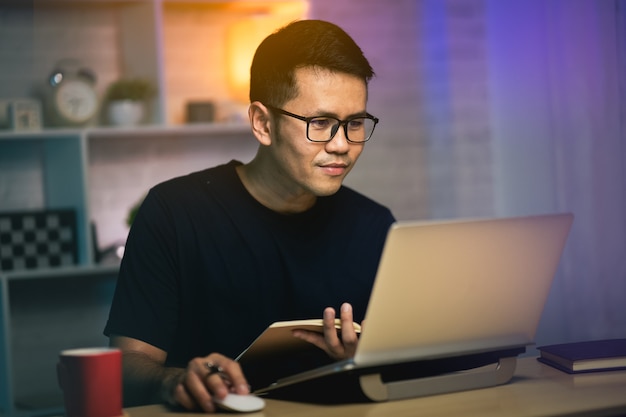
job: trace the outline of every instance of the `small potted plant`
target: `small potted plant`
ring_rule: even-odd
[[[142,78],[128,78],[126,79],[120,79],[110,84],[106,93],[106,100],[108,104],[108,116],[110,124],[121,126],[133,126],[142,122],[146,113],[146,102],[156,94],[156,90],[151,82]]]

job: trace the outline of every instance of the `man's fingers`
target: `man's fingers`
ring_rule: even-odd
[[[216,387],[217,391],[211,391],[218,395],[221,398],[226,395],[230,391],[239,394],[249,394],[250,391],[248,383],[238,362],[222,356],[219,367],[221,371],[217,373],[221,380],[221,384]],[[219,382],[215,378],[211,381]],[[222,391],[222,388],[226,388],[226,391]]]
[[[175,386],[172,396],[174,401],[172,405],[178,405],[188,410],[197,410],[199,407],[198,403],[195,401],[187,391],[183,381]]]
[[[345,303],[341,306],[340,313],[341,329],[339,333],[335,326],[335,319],[336,315],[335,310],[331,307],[327,307],[323,313],[323,336],[315,332],[300,330],[293,331],[294,336],[313,344],[322,349],[330,356],[335,359],[344,359],[354,356],[358,342],[358,337],[353,324],[353,314],[352,307],[349,303]]]
[[[212,354],[204,358],[195,358],[189,363],[184,377],[174,390],[173,395],[176,402],[186,409],[191,410],[198,408],[205,412],[215,412],[214,397],[223,398],[230,392],[241,394],[249,394],[249,387],[239,364],[231,359],[219,354]]]
[[[338,359],[343,357],[343,345],[335,325],[335,320],[336,314],[334,308],[328,307],[323,311],[324,335],[326,343],[326,350],[332,358]]]
[[[201,358],[196,358],[188,365],[187,374],[183,382],[185,390],[194,402],[196,406],[206,412],[215,412],[215,407],[212,400],[212,395],[215,391],[210,388],[209,381],[213,376],[209,377],[209,372],[206,368],[205,364],[206,360]]]
[[[341,307],[340,313],[341,323],[341,332],[343,345],[349,356],[353,355],[356,348],[356,344],[358,340],[356,332],[354,329],[354,326],[352,306],[348,303],[344,303]],[[352,355],[348,353],[352,352]]]
[[[330,356],[334,358],[337,357],[331,346],[335,346],[340,345],[340,341],[337,335],[337,331],[335,327],[335,312],[333,308],[329,307],[323,311],[323,334],[313,331],[298,329],[294,330],[292,334],[296,337],[314,345],[323,350]]]
[[[314,345],[328,353],[327,345],[326,341],[325,336],[317,332],[310,331],[301,329],[295,329],[292,333],[294,337],[296,337]]]

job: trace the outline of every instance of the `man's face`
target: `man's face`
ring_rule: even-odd
[[[277,178],[283,190],[294,196],[312,195],[317,196],[328,196],[338,191],[344,178],[353,167],[362,151],[364,145],[347,142],[343,128],[339,129],[331,142],[315,143],[308,140],[306,134],[307,122],[275,113],[275,117],[280,118],[279,127],[273,136],[271,150],[276,168]],[[367,91],[365,82],[357,76],[306,67],[296,70],[295,76],[299,95],[295,98],[283,104],[282,109],[304,117],[323,116],[331,116],[344,120],[352,116],[365,114],[366,109]]]

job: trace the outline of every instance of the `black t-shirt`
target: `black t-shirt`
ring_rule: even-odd
[[[322,317],[323,309],[329,305],[338,310],[342,302],[352,303],[356,322],[363,319],[385,238],[394,218],[388,209],[344,186],[335,195],[319,198],[310,210],[299,214],[285,215],[274,212],[257,202],[245,189],[234,169],[240,162],[230,163],[167,181],[151,189],[136,216],[128,238],[105,334],[123,335],[144,341],[168,352],[167,365],[184,367],[190,359],[216,351],[234,358],[244,349],[273,321]]]

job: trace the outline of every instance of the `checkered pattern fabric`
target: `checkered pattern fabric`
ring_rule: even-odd
[[[0,213],[0,271],[22,270],[74,265],[77,261],[76,228],[76,216],[74,210],[48,210],[42,211]]]

